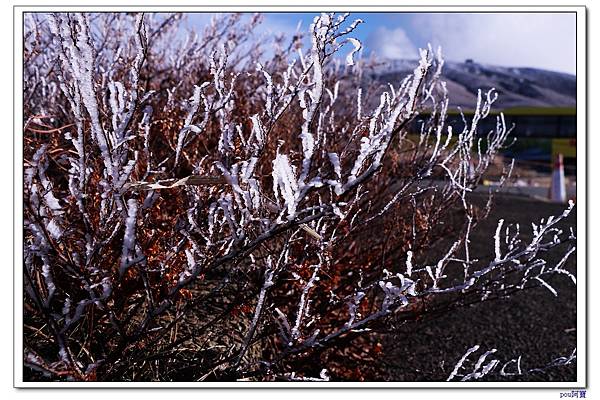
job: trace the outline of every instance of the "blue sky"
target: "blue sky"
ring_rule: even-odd
[[[384,58],[416,58],[418,47],[424,47],[430,42],[434,47],[441,45],[445,59],[453,61],[462,61],[469,58],[481,63],[505,66],[522,67],[532,67],[575,74],[576,48],[576,18],[574,13],[389,13],[353,13],[350,18],[364,20],[353,36],[362,41],[367,55],[373,52]],[[315,14],[311,13],[266,13],[260,31],[293,35],[300,21],[302,32],[307,30]],[[190,18],[191,25],[202,25],[206,19],[197,14]]]

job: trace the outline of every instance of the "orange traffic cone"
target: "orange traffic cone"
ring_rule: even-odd
[[[560,153],[556,155],[552,174],[552,178],[550,192],[550,200],[557,202],[566,202],[566,186],[564,172],[563,158],[563,154]]]

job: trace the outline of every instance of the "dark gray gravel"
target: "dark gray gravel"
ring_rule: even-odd
[[[472,356],[473,362],[485,351],[494,348],[498,351],[487,359],[499,359],[502,364],[521,355],[521,365],[524,370],[542,367],[561,356],[569,356],[576,346],[576,286],[566,277],[557,277],[550,282],[560,294],[557,298],[546,289],[540,287],[518,292],[509,298],[485,302],[451,311],[433,319],[402,326],[397,333],[385,335],[382,339],[384,346],[381,361],[385,371],[382,380],[401,381],[446,381],[456,363],[469,348],[477,344],[481,346],[480,350]],[[521,197],[503,195],[496,198],[494,210],[488,219],[480,224],[472,237],[473,250],[479,254],[493,253],[493,236],[498,219],[503,217],[507,223],[518,222],[531,235],[531,223],[552,215],[559,215],[564,209],[564,205],[548,203]],[[570,365],[557,367],[521,376],[503,377],[499,374],[500,367],[484,381],[576,381],[576,361]],[[547,255],[546,260],[550,263],[557,263],[565,253],[563,249]],[[560,227],[576,226],[576,207],[574,211]],[[572,254],[566,266],[574,274],[576,269],[576,255]]]

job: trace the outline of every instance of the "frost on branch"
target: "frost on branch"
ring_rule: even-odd
[[[132,261],[131,254],[134,252],[136,243],[136,221],[138,210],[138,205],[136,199],[130,199],[127,204],[128,208],[128,214],[125,223],[125,231],[123,239],[122,260],[121,258],[120,274],[122,275],[129,267]]]
[[[296,202],[298,189],[298,184],[294,167],[290,163],[288,157],[285,155],[278,154],[273,162],[273,191],[275,198],[281,198],[284,204],[287,209],[288,219],[292,220],[295,218],[297,205]]]
[[[491,349],[480,354],[477,358],[471,356],[480,350],[480,345],[475,345],[467,350],[466,352],[456,364],[446,381],[451,381],[460,378],[460,382],[480,380],[486,377],[493,379],[499,375],[502,377],[515,376],[526,376],[569,365],[577,359],[575,348],[570,355],[558,357],[547,364],[543,366],[529,367],[524,366],[522,356],[503,362],[496,358],[490,359],[492,355],[496,353],[497,349]]]

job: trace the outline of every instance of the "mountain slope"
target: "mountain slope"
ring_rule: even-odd
[[[516,107],[574,107],[576,103],[576,76],[568,74],[532,68],[525,68],[503,67],[481,64],[468,60],[462,63],[448,62],[444,64],[442,76],[447,83],[450,99],[450,107],[454,108],[459,106],[465,109],[472,109],[476,103],[477,89],[484,91],[493,87],[498,91],[499,96],[494,108],[501,109]],[[391,60],[376,69],[374,77],[378,80],[388,82],[398,82],[413,71],[414,67],[419,63],[415,60]]]

